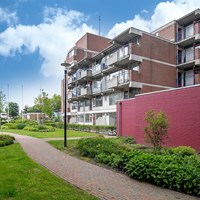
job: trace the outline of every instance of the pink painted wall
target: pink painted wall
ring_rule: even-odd
[[[134,99],[126,100],[117,103],[117,134],[124,136],[134,136],[138,144],[139,143],[144,144],[144,128],[146,124],[145,119],[144,121],[145,114],[148,110],[153,109],[158,111],[162,110],[166,113],[170,120],[170,127],[168,133],[169,138],[166,142],[166,146],[179,146],[181,145],[190,146],[194,148],[200,152],[200,85],[197,86],[181,88],[181,89],[168,90],[160,92],[145,94],[136,96]]]

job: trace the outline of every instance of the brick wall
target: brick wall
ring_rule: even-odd
[[[167,41],[164,40],[157,37],[154,37],[150,35],[143,33],[142,38],[141,36],[141,41],[139,46],[136,44],[132,44],[132,49],[131,49],[133,54],[141,56],[159,61],[168,63],[172,64],[176,64],[176,45]]]
[[[169,138],[166,142],[166,146],[179,146],[181,145],[190,146],[194,148],[200,152],[200,85],[182,88],[181,89],[167,90],[160,92],[139,95],[134,99],[118,102],[117,107],[117,113],[116,117],[117,125],[117,135],[128,136],[132,135],[138,143],[145,144],[143,136],[146,123],[144,119],[146,112],[151,109],[160,110],[164,111],[170,119],[170,126],[168,134]]]
[[[176,39],[176,23],[174,22],[171,23],[163,27],[161,27],[158,31],[154,31],[155,36],[156,34],[160,37],[167,39],[171,41],[175,41]]]

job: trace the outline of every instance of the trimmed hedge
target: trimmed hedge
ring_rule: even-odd
[[[53,126],[40,125],[36,125],[30,126],[31,125],[24,127],[23,131],[24,130],[30,131],[43,132],[51,132],[55,131],[55,128],[51,127]]]
[[[168,149],[162,149],[160,152],[156,151],[151,151],[145,153],[146,149],[140,150],[132,150],[128,149],[123,146],[123,140],[126,142],[130,140],[130,139],[121,139],[121,142],[114,142],[113,140],[102,138],[88,138],[79,140],[77,146],[83,156],[87,156],[93,158],[97,162],[105,164],[118,169],[125,172],[126,174],[135,179],[151,183],[162,187],[171,189],[193,195],[200,196],[200,158],[196,154],[195,150],[190,147],[178,147],[167,150]]]
[[[106,126],[92,125],[88,125],[72,124],[67,124],[67,128],[72,130],[83,131],[88,132],[103,133],[107,133],[111,130],[115,130],[117,128],[114,126]]]
[[[14,143],[14,139],[15,141],[14,137],[13,137],[9,135],[0,135],[0,147],[9,145]]]

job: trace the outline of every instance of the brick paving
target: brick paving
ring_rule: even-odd
[[[34,138],[28,136],[24,136],[15,134],[15,138],[21,145],[26,153],[34,160],[54,173],[68,182],[96,196],[102,200],[200,200],[200,198],[195,197],[177,192],[166,189],[161,188],[150,184],[137,181],[130,178],[120,173],[115,172],[86,162],[68,155],[56,149],[43,140]]]

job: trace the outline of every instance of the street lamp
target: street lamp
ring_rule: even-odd
[[[67,68],[71,65],[68,63],[63,62],[65,63],[61,63],[61,66],[64,66],[64,147],[67,147],[67,89],[68,91],[67,82]]]

